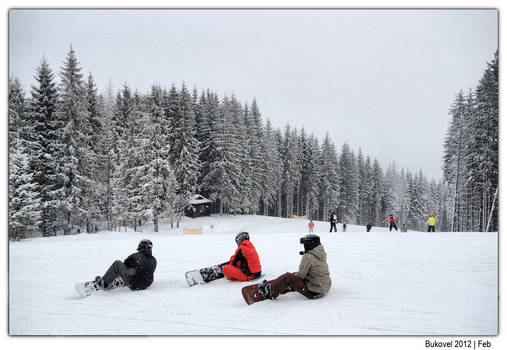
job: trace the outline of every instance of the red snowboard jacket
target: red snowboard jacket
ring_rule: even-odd
[[[389,217],[383,221],[384,223],[388,222],[388,221],[392,223],[392,222],[396,222],[400,221],[396,218],[393,217],[395,216],[391,216]]]
[[[239,245],[236,251],[230,260],[230,265],[237,267],[244,273],[248,276],[261,272],[261,266],[258,254],[255,248],[252,243],[248,240],[243,240]]]

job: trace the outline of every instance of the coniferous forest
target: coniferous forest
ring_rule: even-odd
[[[450,110],[450,122],[444,146],[442,180],[428,180],[423,171],[413,172],[397,168],[394,162],[385,169],[359,149],[354,151],[347,143],[336,146],[328,134],[322,141],[304,129],[299,130],[288,125],[281,129],[273,126],[269,119],[263,119],[257,100],[240,101],[234,96],[220,96],[212,90],[191,89],[183,83],[166,87],[153,84],[151,91],[142,93],[126,83],[115,92],[110,84],[105,93],[99,93],[92,74],[83,75],[75,50],[71,48],[58,72],[53,71],[45,58],[41,59],[29,91],[13,76],[9,80],[9,238],[20,239],[37,235],[48,236],[105,230],[139,229],[145,223],[153,223],[155,232],[162,217],[177,227],[192,194],[198,193],[213,201],[212,212],[219,214],[255,214],[290,218],[296,215],[324,221],[335,211],[339,221],[351,224],[381,226],[384,219],[391,213],[411,230],[424,230],[428,215],[432,213],[437,217],[437,231],[497,231],[498,224],[498,53],[489,64],[474,90],[458,92]]]

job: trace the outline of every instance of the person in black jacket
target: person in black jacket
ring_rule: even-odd
[[[334,211],[330,216],[329,220],[330,222],[330,231],[328,232],[332,232],[332,231],[334,227],[334,232],[337,232],[337,228],[336,225],[337,221],[337,217]]]
[[[129,256],[122,262],[118,260],[114,262],[102,277],[98,275],[95,279],[95,282],[100,289],[109,290],[115,287],[120,287],[127,286],[132,290],[140,290],[148,288],[153,283],[154,273],[157,263],[156,259],[152,255],[152,249],[153,245],[151,241],[147,239],[142,239],[137,248],[138,252],[134,253]]]

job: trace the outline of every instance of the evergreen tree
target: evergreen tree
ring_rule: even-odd
[[[342,147],[339,160],[338,172],[339,182],[339,201],[337,211],[338,221],[343,222],[347,221],[348,222],[353,220],[357,211],[358,183],[355,157],[347,142]]]
[[[29,156],[24,147],[20,146],[10,154],[9,178],[11,179],[11,185],[9,189],[11,200],[9,204],[9,238],[16,240],[22,239],[28,237],[37,230],[41,217],[40,198],[37,189],[37,185],[33,180],[29,165]]]
[[[73,228],[78,228],[85,223],[89,226],[91,215],[89,204],[93,199],[92,189],[93,184],[90,174],[93,160],[87,135],[89,135],[88,114],[84,84],[75,52],[71,46],[60,74],[61,80],[57,116],[60,123],[65,126],[63,133],[63,139],[65,146],[61,157],[62,171],[64,178],[64,185],[65,189],[63,206],[64,214],[64,234],[70,234]]]
[[[31,126],[32,131],[29,148],[27,151],[30,155],[30,170],[33,175],[33,181],[36,186],[35,190],[40,200],[40,218],[38,223],[39,229],[43,236],[56,235],[61,223],[59,217],[64,191],[64,181],[62,174],[61,156],[64,148],[63,139],[63,124],[56,118],[57,90],[53,80],[54,76],[48,65],[47,60],[43,57],[36,73],[36,85],[32,86],[31,93],[31,104],[27,124]]]
[[[169,132],[164,111],[161,90],[154,86],[149,103],[149,122],[145,123],[145,128],[143,133],[144,163],[139,170],[139,174],[142,174],[139,179],[142,186],[146,208],[146,215],[152,219],[154,224],[154,231],[158,233],[159,227],[159,219],[166,214],[173,216],[176,208],[176,197],[177,185],[175,175],[169,161],[169,155],[170,147],[168,143],[169,136]]]
[[[320,164],[321,174],[319,179],[320,205],[321,220],[327,220],[330,214],[335,211],[340,204],[340,200],[339,196],[340,190],[340,183],[338,173],[339,164],[336,149],[330,138],[329,134],[326,134],[324,141],[323,140]]]
[[[276,216],[277,210],[278,198],[280,197],[282,182],[282,168],[277,139],[276,139],[274,131],[269,120],[267,120],[263,135],[262,150],[263,161],[261,163],[262,169],[261,186],[261,195],[264,215],[269,215],[269,208],[272,208],[271,214]]]

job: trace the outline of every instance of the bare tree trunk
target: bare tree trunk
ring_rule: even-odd
[[[489,230],[493,213],[494,212],[495,204],[498,192],[498,188],[497,186],[495,193],[492,204],[490,211],[490,212],[486,229],[486,232],[489,232]]]

